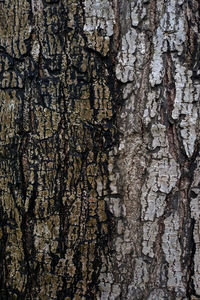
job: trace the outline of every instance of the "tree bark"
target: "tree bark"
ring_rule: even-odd
[[[197,0],[186,1],[182,0],[128,0],[11,0],[0,2],[0,191],[1,198],[0,215],[0,299],[57,299],[62,300],[95,299],[107,300],[117,299],[128,300],[200,299],[200,202],[199,107],[200,84],[199,69],[199,17],[200,5]]]

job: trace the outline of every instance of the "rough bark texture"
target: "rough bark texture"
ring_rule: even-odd
[[[199,111],[200,82],[199,67],[199,16],[200,6],[197,0],[148,0],[84,0],[6,0],[0,2],[0,190],[1,197],[0,216],[0,299],[46,299],[51,300],[90,299],[113,300],[146,299],[151,300],[200,299],[200,197]]]
[[[111,270],[118,285],[118,297],[122,299],[197,299],[200,295],[200,289],[199,206],[199,97],[200,90],[199,75],[199,1],[141,1],[120,1],[120,16],[121,42],[116,69],[116,76],[122,83],[124,104],[119,114],[119,127],[122,134],[119,147],[119,156],[117,163],[121,177],[121,189],[123,196],[123,203],[126,209],[125,215],[118,223],[119,230],[114,243],[117,254],[117,259]],[[107,298],[116,296],[111,292]]]

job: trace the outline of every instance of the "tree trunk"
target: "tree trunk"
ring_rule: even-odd
[[[197,0],[136,0],[84,0],[6,0],[0,2],[0,189],[1,196],[0,217],[0,299],[17,299],[66,300],[90,299],[109,300],[116,299],[129,300],[146,299],[151,300],[200,299],[200,202],[199,107],[200,85],[199,60],[200,37],[199,19],[200,5]]]

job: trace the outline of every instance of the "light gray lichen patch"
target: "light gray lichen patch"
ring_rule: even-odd
[[[38,62],[40,51],[40,45],[38,40],[35,40],[32,46],[31,55],[32,55],[35,62]]]
[[[157,115],[159,106],[158,104],[159,94],[160,96],[160,91],[158,90],[152,91],[150,91],[147,96],[147,101],[143,116],[144,123],[147,127],[148,126],[153,118]]]
[[[137,1],[131,2],[131,16],[132,26],[138,26],[139,22],[144,19],[144,18],[146,15],[146,7],[144,6],[144,2],[143,0],[139,0]]]
[[[116,75],[117,79],[124,83],[128,82],[129,81],[133,81],[134,77],[134,65],[136,58],[135,54],[137,33],[135,29],[131,28],[122,38],[122,42],[121,51],[119,52],[117,57],[118,63],[116,67]]]
[[[177,13],[177,9],[176,2],[175,0],[171,0],[162,5],[165,5],[165,12],[166,13],[162,14],[162,8],[160,8],[161,16],[159,25],[153,38],[154,50],[153,58],[151,64],[151,72],[149,78],[152,87],[161,84],[165,71],[163,56],[163,53],[170,51],[176,51],[180,55],[183,50],[183,46],[186,39],[186,33],[184,18],[184,12],[179,10]],[[178,22],[176,17],[178,13],[179,16]]]
[[[99,52],[104,56],[106,56],[109,50],[110,38],[113,35],[115,22],[115,15],[114,10],[112,6],[112,2],[104,0],[103,1],[95,0],[85,0],[84,3],[85,20],[84,29],[88,42],[88,47],[95,50]]]
[[[113,30],[115,19],[114,12],[111,1],[101,0],[86,0],[84,1],[85,13],[85,20],[84,31],[88,32],[92,32],[96,30],[103,30],[104,34],[109,37],[113,35]]]
[[[166,197],[169,193],[175,186],[180,176],[179,166],[169,152],[169,146],[168,141],[166,135],[166,127],[161,124],[157,124],[152,126],[151,130],[152,136],[152,144],[151,149],[155,151],[152,154],[152,159],[150,164],[147,170],[147,176],[142,188],[141,201],[142,209],[142,213],[141,218],[145,221],[143,227],[143,245],[142,252],[150,257],[154,258],[154,245],[158,232],[158,219],[164,215],[166,204]]]
[[[148,255],[149,257],[153,258],[155,254],[154,253],[153,249],[157,238],[159,226],[158,228],[158,222],[157,220],[153,222],[149,221],[144,223],[143,228],[143,238],[142,247],[143,245],[142,251],[144,255]]]
[[[181,127],[181,136],[183,140],[183,144],[185,149],[185,151],[188,157],[191,157],[193,153],[196,139],[196,131],[198,115],[196,103],[199,99],[200,89],[200,85],[194,85],[192,79],[191,80],[192,75],[192,71],[186,69],[183,65],[179,64],[176,59],[174,59],[176,63],[175,78],[175,82],[176,94],[174,103],[174,107],[172,113],[172,118],[178,121],[181,115],[180,129]]]
[[[141,203],[142,201],[142,216],[145,221],[154,221],[155,217],[159,217],[163,215],[165,207],[165,200],[166,196],[172,189],[175,185],[180,176],[179,166],[178,165],[169,152],[169,145],[166,136],[166,130],[165,126],[161,124],[156,124],[158,125],[153,125],[151,131],[153,139],[152,140],[152,150],[159,149],[152,154],[152,160],[150,165],[148,168],[148,174],[142,188]]]
[[[163,233],[162,240],[162,248],[164,252],[166,260],[168,264],[168,279],[167,283],[168,287],[172,289],[173,288],[177,291],[185,293],[185,288],[183,284],[183,279],[182,281],[183,274],[181,266],[181,256],[182,254],[181,247],[179,239],[179,217],[177,213],[173,213],[168,217],[166,218],[164,222],[165,228],[164,235]]]
[[[153,39],[154,48],[154,52],[153,59],[151,65],[151,69],[152,69],[150,74],[149,79],[150,82],[152,87],[161,83],[164,75],[164,68],[162,55],[163,39],[164,35],[163,31],[159,26]]]

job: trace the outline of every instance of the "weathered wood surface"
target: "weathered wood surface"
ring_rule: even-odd
[[[83,1],[67,0],[6,0],[0,2],[0,191],[1,195],[0,218],[0,299],[65,299],[120,299],[124,300],[139,299],[157,300],[168,299],[198,299],[200,295],[200,209],[199,198],[200,178],[199,133],[199,96],[200,92],[199,71],[199,1],[151,0],[126,1],[108,0],[87,0]]]

